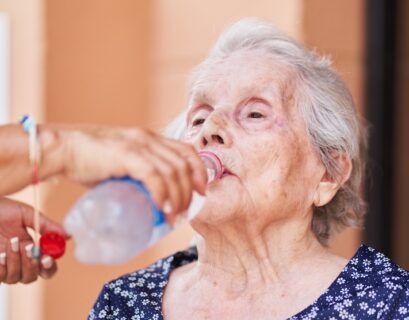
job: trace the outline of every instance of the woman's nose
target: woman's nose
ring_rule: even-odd
[[[201,131],[199,144],[201,148],[212,145],[223,145],[226,147],[230,147],[232,141],[231,134],[228,127],[229,125],[227,120],[224,115],[218,114],[213,114],[208,117],[204,123]]]

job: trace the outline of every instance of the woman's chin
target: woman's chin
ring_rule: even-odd
[[[214,202],[210,200],[204,202],[202,207],[197,209],[189,209],[188,214],[188,220],[193,224],[197,223],[201,223],[209,225],[219,225],[224,223],[228,223],[229,221],[234,220],[237,216],[237,209],[230,201],[226,201],[220,202],[221,201]]]

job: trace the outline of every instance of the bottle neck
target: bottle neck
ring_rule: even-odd
[[[208,181],[209,184],[213,181],[221,178],[223,174],[223,165],[221,160],[219,156],[218,155],[210,151],[207,151],[203,150],[199,152],[199,155],[203,161],[207,169]]]

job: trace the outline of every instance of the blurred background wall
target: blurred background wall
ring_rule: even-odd
[[[230,0],[218,1],[178,0],[174,1],[154,0],[86,0],[2,0],[0,10],[10,15],[11,35],[11,63],[10,68],[11,90],[11,120],[15,122],[22,113],[30,113],[47,122],[91,123],[128,126],[137,125],[159,130],[185,106],[186,82],[190,70],[203,59],[221,31],[240,17],[255,16],[266,18],[274,23],[281,29],[317,51],[332,57],[334,64],[346,81],[362,114],[368,113],[365,91],[367,44],[367,4],[365,0],[338,0],[329,2],[325,0]],[[59,261],[59,273],[51,280],[28,285],[2,286],[7,288],[7,320],[28,319],[63,320],[85,318],[104,282],[122,274],[147,265],[160,257],[187,246],[193,234],[188,225],[181,225],[178,230],[131,262],[117,267],[88,266],[79,264],[73,257],[73,242],[69,243],[66,255]],[[83,188],[63,180],[53,180],[42,185],[42,211],[60,222],[72,203],[83,192]],[[346,257],[352,256],[364,236],[360,231],[349,229],[340,234],[331,245],[333,250]],[[404,227],[395,219],[397,234],[393,254],[409,267],[402,241],[408,241]],[[404,210],[408,207],[402,194],[398,200],[401,220],[405,217]],[[407,44],[399,50],[401,59],[407,66],[408,49]],[[398,100],[407,105],[408,97],[403,88]],[[398,154],[396,166],[405,167]],[[18,196],[29,202],[31,198],[23,193]],[[402,84],[408,73],[399,74]],[[398,112],[407,114],[407,107]],[[402,134],[409,136],[407,129]]]
[[[45,32],[45,26],[44,4],[42,0],[5,0],[0,2],[0,12],[8,21],[9,44],[7,48],[8,52],[4,52],[0,55],[7,58],[7,66],[3,65],[3,69],[0,73],[5,75],[9,92],[7,98],[1,101],[0,107],[6,112],[9,121],[17,121],[22,113],[31,113],[41,121],[44,120],[45,103],[44,98],[44,71],[45,59],[44,54]],[[42,283],[38,282],[28,286],[18,286],[11,287],[0,285],[0,290],[5,294],[0,297],[4,300],[0,304],[0,319],[31,319],[36,320],[41,318],[43,307],[43,288]],[[22,201],[29,202],[31,193],[27,190],[13,196]]]

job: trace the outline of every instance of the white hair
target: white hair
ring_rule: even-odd
[[[332,69],[329,59],[321,57],[306,48],[267,22],[253,18],[245,18],[235,23],[221,35],[205,60],[195,69],[191,80],[190,95],[195,92],[202,81],[201,76],[216,62],[240,50],[260,50],[268,55],[272,55],[276,60],[294,71],[293,88],[294,102],[303,118],[312,144],[328,172],[334,179],[338,179],[340,172],[335,157],[341,153],[346,154],[351,160],[353,168],[349,180],[341,186],[337,193],[330,203],[322,207],[315,207],[312,224],[312,230],[323,245],[334,232],[348,226],[357,226],[361,224],[366,207],[361,195],[361,187],[366,155],[366,135],[355,108],[350,92],[338,74]],[[170,135],[174,138],[183,138],[186,126],[184,114],[171,125]],[[178,128],[177,133],[174,128]]]

